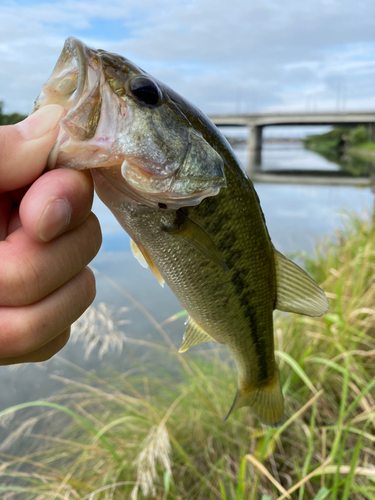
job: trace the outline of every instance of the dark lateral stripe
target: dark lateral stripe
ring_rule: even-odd
[[[243,315],[247,318],[251,339],[255,350],[255,354],[258,361],[259,380],[265,380],[270,376],[266,357],[267,350],[266,347],[266,340],[263,335],[258,334],[257,316],[253,306],[249,303],[248,296],[248,288],[241,275],[237,270],[232,273],[231,280],[233,285],[239,298],[240,303],[243,308]]]

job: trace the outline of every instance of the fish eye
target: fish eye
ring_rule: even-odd
[[[130,89],[133,95],[140,101],[148,105],[152,105],[154,106],[158,104],[160,97],[160,92],[158,88],[155,83],[151,80],[145,77],[137,77],[132,80],[130,84]]]

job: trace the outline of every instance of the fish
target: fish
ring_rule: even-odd
[[[113,213],[131,239],[132,251],[141,264],[149,267],[161,285],[167,284],[189,316],[179,352],[208,341],[215,341],[226,346],[234,359],[238,375],[238,387],[233,403],[225,419],[235,410],[246,405],[264,425],[275,427],[280,426],[284,420],[284,401],[274,349],[273,314],[274,309],[312,316],[321,316],[328,308],[328,301],[323,291],[301,268],[277,251],[272,244],[257,194],[227,141],[205,114],[177,93],[122,56],[91,48],[71,36],[66,42],[54,69],[35,102],[32,112],[47,104],[60,104],[65,110],[56,142],[48,158],[48,168],[90,169],[97,195]]]

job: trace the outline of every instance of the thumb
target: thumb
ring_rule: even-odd
[[[52,104],[41,108],[23,121],[15,125],[0,126],[0,193],[14,190],[25,186],[31,183],[40,176],[46,166],[48,155],[52,148],[58,133],[58,124],[64,113],[64,108],[58,105]]]

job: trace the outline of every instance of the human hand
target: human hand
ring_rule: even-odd
[[[41,175],[46,166],[47,158],[58,134],[58,123],[64,110],[59,105],[50,105],[42,108],[22,122],[14,125],[0,127],[0,365],[48,360],[65,345],[69,338],[71,325],[91,304],[95,296],[95,281],[92,271],[86,266],[98,252],[101,244],[101,233],[99,223],[91,211],[93,188],[90,172],[64,169],[54,170]]]

